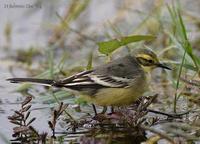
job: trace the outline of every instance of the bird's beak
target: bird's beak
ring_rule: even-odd
[[[171,68],[161,63],[158,63],[157,66],[165,69],[172,70]]]

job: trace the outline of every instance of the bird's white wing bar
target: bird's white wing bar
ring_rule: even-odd
[[[81,85],[79,86],[84,85],[86,86],[87,85],[92,85],[96,83],[89,81],[86,81],[82,82],[74,82],[65,84],[63,85],[67,87],[68,86],[76,86]]]
[[[129,82],[133,79],[120,77],[115,76],[111,76],[111,78],[117,81],[125,82]]]
[[[128,84],[130,81],[130,79],[117,77],[112,76],[100,75],[90,75],[91,80],[95,81],[93,82],[95,83],[103,86],[110,87],[124,87],[128,86]]]

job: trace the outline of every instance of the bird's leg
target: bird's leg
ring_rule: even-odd
[[[92,104],[93,109],[96,117],[97,114],[97,111],[95,106],[96,105]]]
[[[107,106],[103,106],[103,110],[102,110],[101,114],[105,114],[107,110]]]
[[[114,110],[114,106],[109,106],[110,110],[108,114],[109,115],[111,115],[115,113]]]
[[[111,113],[114,113],[114,106],[111,106]]]

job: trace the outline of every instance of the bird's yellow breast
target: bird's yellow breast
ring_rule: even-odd
[[[145,80],[143,78],[143,81],[141,81],[136,84],[133,85],[135,86],[131,86],[126,88],[104,88],[99,90],[95,95],[91,96],[82,95],[85,100],[98,105],[103,106],[119,106],[128,105],[132,103],[138,99],[147,89],[148,88]]]

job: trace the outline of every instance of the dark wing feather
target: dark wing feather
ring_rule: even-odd
[[[67,78],[61,80],[54,83],[53,86],[60,87],[65,87],[74,90],[85,91],[83,90],[93,89],[97,90],[104,87],[111,88],[115,88],[124,87],[128,86],[130,79],[114,77],[110,76],[94,74],[93,71],[85,71],[71,76]]]

